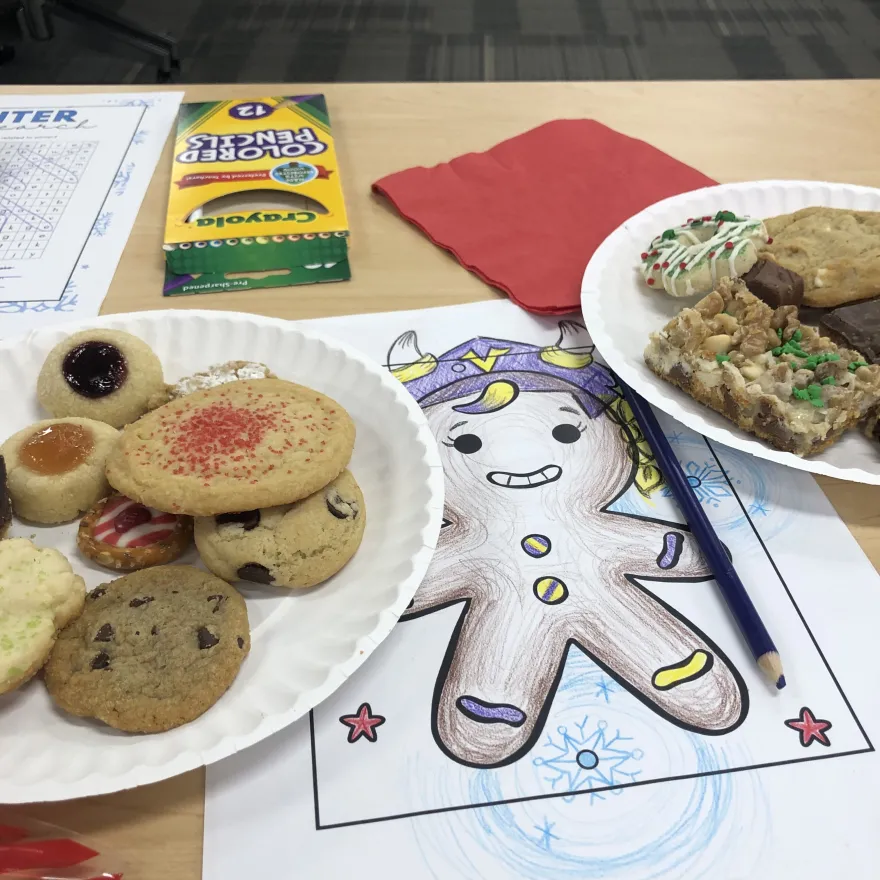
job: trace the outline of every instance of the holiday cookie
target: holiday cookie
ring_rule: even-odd
[[[119,432],[105,423],[83,418],[64,418],[40,421],[14,434],[0,448],[6,464],[8,489],[14,511],[20,518],[41,523],[60,523],[76,518],[107,494],[109,488],[104,471],[107,457],[119,438]]]
[[[277,378],[264,363],[236,360],[210,367],[206,370],[181,379],[175,384],[166,386],[165,391],[152,399],[150,408],[154,408],[171,400],[185,396],[194,392],[241,380],[272,378]]]
[[[177,560],[190,544],[192,539],[192,521],[190,517],[164,513],[117,494],[101,500],[80,521],[77,538],[77,545],[84,556],[107,568],[119,571],[131,571]]]
[[[340,570],[356,552],[362,539],[366,518],[363,496],[353,476],[346,470],[328,486],[295,504],[195,519],[195,540],[203,561],[212,572],[227,581],[243,580],[289,588],[310,587],[322,582]]]
[[[641,254],[641,272],[648,286],[664,290],[672,296],[681,297],[710,292],[721,277],[737,278],[750,269],[758,259],[758,247],[768,241],[767,230],[761,220],[738,217],[730,211],[720,211],[713,215],[689,220],[683,225],[667,230],[652,240],[646,251]]]
[[[12,514],[12,510],[11,503],[8,492],[5,459],[0,454],[0,539],[4,538],[11,524]]]
[[[116,490],[145,505],[170,512],[204,516],[291,503],[317,491],[338,476],[350,460],[355,434],[355,425],[340,404],[314,390],[278,379],[237,381],[211,389],[195,392],[158,408],[124,429],[120,442],[107,461],[107,477]]]
[[[81,417],[101,421],[117,428],[134,421],[147,411],[150,400],[165,389],[161,364],[148,345],[136,337],[124,331],[94,328],[74,334],[52,348],[38,376],[37,393],[40,403],[53,417]]]
[[[25,538],[12,538],[0,542],[0,694],[13,690],[32,677],[44,664],[55,642],[57,632],[82,612],[86,587],[82,578],[74,574],[68,562],[58,550],[39,548]]]
[[[247,611],[243,598],[226,583],[191,566],[162,566],[131,573],[90,592],[82,616],[61,632],[44,671],[49,694],[61,708],[77,716],[97,718],[116,729],[144,734],[167,730],[194,720],[211,707],[231,685],[250,647]]]
[[[768,256],[781,265],[801,275],[805,281],[804,302],[812,307],[829,308],[880,295],[880,212],[855,211],[822,207],[810,207],[792,213],[771,218],[765,222],[772,239],[762,249],[761,256]]]

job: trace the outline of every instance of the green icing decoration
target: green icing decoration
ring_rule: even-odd
[[[715,357],[716,361],[720,364],[730,360],[730,358],[727,354],[719,353]]]
[[[791,338],[795,342],[800,342],[802,339],[802,332],[800,329],[796,329]]]
[[[727,211],[719,211],[715,216],[715,221],[722,221],[729,222],[738,220],[737,216],[733,212]]]
[[[820,381],[822,385],[836,385],[837,383],[835,377],[829,376],[824,379]]]
[[[792,391],[793,396],[798,399],[803,400],[809,400],[810,398],[809,392],[805,389],[794,388]]]
[[[778,328],[776,332],[779,339],[782,340],[783,338],[783,332],[782,328]]]
[[[663,232],[661,236],[661,240],[670,240],[675,239],[676,235],[674,229],[668,229]]]
[[[822,394],[822,388],[820,384],[812,383],[806,387],[810,398],[821,398]]]
[[[868,362],[862,361],[854,361],[848,364],[848,370],[854,373],[859,367],[864,366],[869,366]]]
[[[825,361],[829,362],[840,361],[840,355],[835,353],[827,353],[823,355]]]

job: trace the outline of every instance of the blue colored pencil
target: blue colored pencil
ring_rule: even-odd
[[[653,452],[668,485],[684,515],[694,537],[708,562],[724,598],[760,668],[778,690],[786,684],[780,657],[776,647],[688,481],[649,404],[634,391],[620,383],[625,397]]]

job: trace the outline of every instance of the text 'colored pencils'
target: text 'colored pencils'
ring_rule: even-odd
[[[762,671],[778,689],[782,689],[786,683],[779,654],[766,628],[691,487],[649,404],[635,392],[621,383],[625,397],[654,454],[668,486],[684,515],[695,539],[706,559],[727,604]]]

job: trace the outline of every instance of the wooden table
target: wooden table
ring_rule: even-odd
[[[444,305],[491,299],[498,296],[370,194],[370,183],[385,174],[414,165],[430,165],[470,150],[481,150],[540,123],[560,117],[593,117],[627,134],[642,138],[723,182],[768,178],[824,179],[880,187],[880,165],[875,161],[880,122],[870,110],[880,105],[880,82],[836,81],[831,82],[451,84],[337,85],[202,85],[186,88],[186,101],[323,91],[329,102],[350,215],[354,280],[347,284],[163,299],[161,246],[170,168],[170,143],[160,162],[103,308],[106,313],[169,308],[242,310],[290,319]],[[122,853],[130,863],[127,880],[194,880],[200,876],[204,774],[200,771],[131,792],[61,804],[28,807],[28,814],[68,826]],[[821,478],[822,486],[875,566],[880,562],[880,489]],[[40,87],[16,91],[47,92]]]

